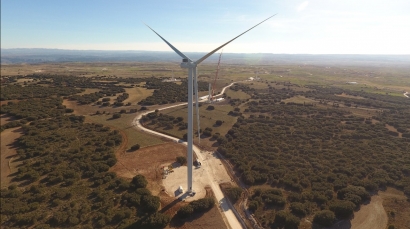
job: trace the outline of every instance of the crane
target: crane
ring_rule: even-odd
[[[216,73],[215,78],[213,83],[212,86],[211,101],[215,100],[214,99],[214,97],[216,89],[216,80],[217,80],[220,67],[220,63],[223,50],[222,50],[219,56],[219,57]]]

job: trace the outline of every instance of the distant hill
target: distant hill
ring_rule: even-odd
[[[181,58],[176,54],[171,51],[167,52],[143,51],[114,51],[92,50],[74,50],[52,49],[23,49],[1,49],[1,64],[17,64],[26,63],[31,64],[38,63],[61,62],[180,62]],[[266,54],[259,53],[251,54],[229,53],[223,53],[223,59],[224,63],[231,64],[314,64],[319,65],[323,64],[330,65],[405,65],[410,65],[410,55],[321,55],[299,54]],[[204,53],[190,53],[186,53],[191,59],[195,60],[206,54]],[[214,54],[204,62],[212,63],[216,62],[218,58],[218,54]]]

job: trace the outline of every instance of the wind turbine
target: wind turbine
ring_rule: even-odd
[[[187,150],[187,192],[192,194],[192,178],[193,156],[193,96],[193,86],[195,85],[196,94],[195,92],[196,101],[196,110],[198,122],[198,134],[199,132],[199,123],[198,94],[197,71],[197,66],[206,59],[213,54],[228,44],[249,31],[276,15],[276,14],[271,16],[259,23],[237,36],[220,46],[213,50],[196,61],[191,60],[191,59],[176,48],[170,43],[149,26],[146,23],[145,25],[151,30],[159,37],[175,52],[181,57],[183,58],[180,67],[183,68],[188,69],[188,124],[187,143],[188,141]]]

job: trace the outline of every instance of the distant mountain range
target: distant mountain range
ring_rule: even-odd
[[[1,64],[17,64],[26,63],[30,64],[41,63],[74,62],[180,62],[181,58],[172,51],[166,52],[144,51],[114,51],[92,50],[74,50],[52,49],[29,49],[24,48],[20,49],[1,49]],[[223,61],[227,64],[290,64],[343,65],[393,65],[398,66],[405,65],[410,66],[410,55],[359,55],[325,54],[321,55],[301,54],[275,54],[257,53],[253,54],[245,53],[223,53]],[[198,59],[206,53],[191,52],[184,53],[194,60]],[[218,54],[214,54],[204,62],[215,63],[218,59]]]

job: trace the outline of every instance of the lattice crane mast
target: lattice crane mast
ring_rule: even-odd
[[[214,99],[214,97],[216,90],[216,81],[218,77],[220,67],[220,63],[222,54],[223,51],[221,51],[218,62],[216,73],[214,81],[212,85],[211,101],[215,100]]]

